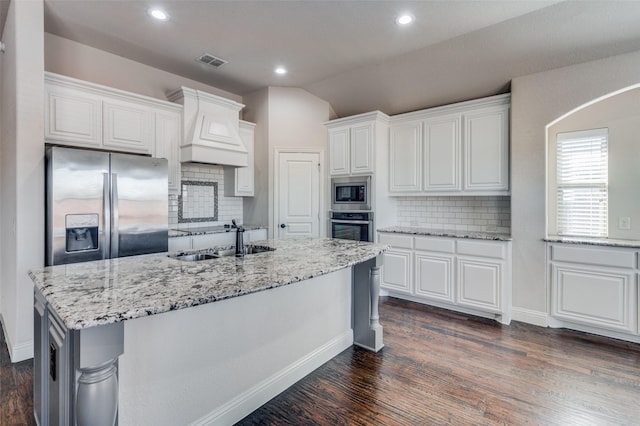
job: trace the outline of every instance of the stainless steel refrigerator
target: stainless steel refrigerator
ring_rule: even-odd
[[[56,265],[168,251],[168,168],[166,160],[141,156],[58,147],[49,147],[47,151],[46,193],[47,223],[46,265]]]

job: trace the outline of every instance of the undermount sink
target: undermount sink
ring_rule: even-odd
[[[190,262],[215,259],[222,257],[235,256],[235,248],[230,248],[226,249],[218,249],[194,253],[190,253],[180,252],[167,255],[173,259]],[[263,253],[276,250],[274,248],[263,246],[254,246],[250,245],[244,247],[244,255]]]

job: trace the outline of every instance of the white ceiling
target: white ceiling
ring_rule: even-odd
[[[429,1],[335,0],[318,1],[246,0],[153,1],[139,0],[45,0],[45,31],[113,53],[241,95],[269,86],[291,86],[303,88],[328,101],[340,116],[379,109],[389,115],[508,91],[510,80],[515,77],[640,49],[640,1],[536,1],[514,0]],[[168,22],[152,22],[145,13],[150,4],[163,6],[172,17]],[[210,53],[230,62],[217,70],[200,64],[194,60],[203,53]],[[409,11],[417,17],[411,27],[399,28],[393,20],[400,11]],[[272,70],[280,63],[290,69],[286,76],[276,76]]]

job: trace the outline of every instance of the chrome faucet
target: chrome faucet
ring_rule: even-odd
[[[238,257],[244,257],[245,254],[244,249],[243,237],[244,233],[244,229],[242,226],[238,226],[235,219],[232,219],[232,228],[236,228],[236,241],[235,256]]]

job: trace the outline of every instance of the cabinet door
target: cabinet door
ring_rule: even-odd
[[[372,124],[363,124],[365,125],[354,126],[350,131],[350,170],[351,174],[371,174],[373,171],[373,139],[374,128]]]
[[[235,244],[236,234],[235,230],[227,232],[211,234],[199,235],[192,236],[192,249],[201,249],[225,246]]]
[[[416,252],[415,257],[415,294],[429,299],[451,303],[454,303],[453,284],[453,256],[424,252]]]
[[[350,129],[346,126],[345,128],[329,129],[329,144],[330,166],[330,175],[346,175],[350,173],[350,152],[349,145]]]
[[[389,192],[416,192],[421,190],[421,169],[422,147],[421,122],[415,122],[400,125],[396,125],[390,128],[390,140],[389,144],[390,164],[390,175]]]
[[[267,238],[267,230],[265,229],[253,229],[255,230],[246,231],[245,236],[245,243],[249,243],[250,242],[266,240]]]
[[[633,270],[628,270],[609,268],[597,268],[567,264],[552,264],[552,283],[551,312],[554,317],[578,323],[629,333],[635,333],[637,320],[636,289]]]
[[[174,113],[162,111],[158,111],[155,115],[155,156],[159,158],[164,158],[168,160],[168,182],[169,192],[178,193],[180,189],[180,162],[179,153],[181,138],[181,115],[178,111]]]
[[[168,251],[172,252],[173,251],[179,251],[188,250],[192,248],[192,236],[184,236],[182,237],[172,237],[168,239]]]
[[[502,262],[495,262],[484,260],[478,260],[470,258],[458,257],[457,262],[457,294],[456,296],[458,305],[485,311],[501,313],[501,292],[504,266]]]
[[[394,292],[412,294],[411,276],[412,266],[412,252],[408,250],[403,250],[394,248],[384,253],[383,258],[384,266],[382,276],[381,288]]]
[[[461,152],[461,115],[433,119],[425,121],[425,139],[424,166],[423,173],[424,179],[423,190],[428,191],[457,191],[461,190],[460,172]]]
[[[46,86],[45,115],[45,140],[69,145],[93,148],[100,148],[102,144],[102,103],[100,97],[78,90],[49,83]]]
[[[464,147],[464,191],[508,191],[508,162],[509,128],[508,106],[498,107],[481,109],[475,112],[465,114],[464,119],[465,136]]]
[[[154,139],[153,130],[154,115],[153,110],[143,105],[125,101],[108,99],[103,102],[104,116],[104,134],[103,147],[120,151],[141,153],[154,155]]]

